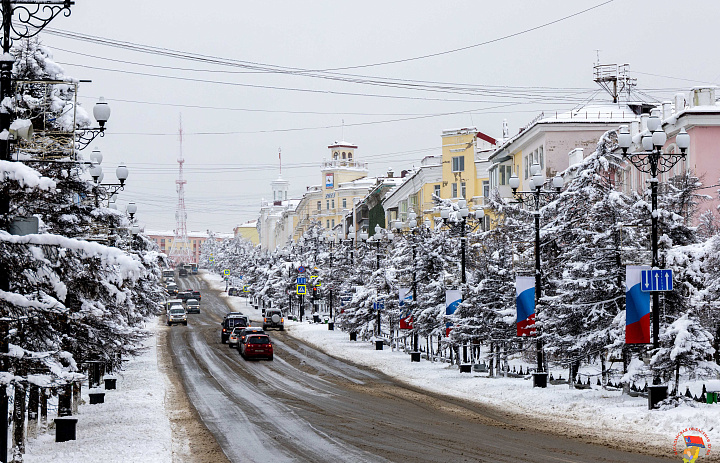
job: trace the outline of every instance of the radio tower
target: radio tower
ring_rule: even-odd
[[[179,165],[179,174],[176,183],[176,188],[178,196],[178,201],[176,209],[176,225],[173,242],[168,254],[175,266],[186,263],[191,263],[193,260],[190,248],[187,232],[187,214],[185,206],[184,191],[184,185],[188,182],[184,179],[183,172],[183,165],[184,161],[183,152],[183,138],[182,119],[180,115],[179,136],[179,156],[177,161]]]

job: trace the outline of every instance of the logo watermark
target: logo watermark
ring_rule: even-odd
[[[703,430],[693,427],[689,427],[681,431],[677,434],[673,443],[673,450],[676,456],[682,457],[684,463],[694,463],[698,461],[699,457],[709,455],[711,448],[711,444],[708,436]]]

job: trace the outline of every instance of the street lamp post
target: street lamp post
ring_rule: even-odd
[[[683,127],[677,135],[675,140],[681,154],[665,153],[661,151],[667,140],[667,135],[662,128],[659,109],[653,109],[647,121],[647,131],[641,138],[642,147],[644,151],[627,153],[632,144],[632,137],[626,125],[622,127],[618,136],[618,144],[622,151],[624,157],[643,173],[650,174],[651,194],[651,237],[652,269],[660,268],[658,245],[658,222],[657,218],[658,174],[668,172],[680,161],[685,159],[687,150],[690,144],[690,137]],[[660,313],[659,292],[652,291],[652,335],[653,349],[659,349]],[[658,372],[653,377],[653,385],[659,385],[661,381]]]
[[[472,212],[470,212],[467,206],[467,202],[464,198],[460,198],[457,203],[458,208],[458,212],[457,212],[461,219],[460,223],[461,245],[461,285],[463,290],[466,283],[466,242],[467,238],[466,234],[467,230],[467,222],[468,218],[480,220],[484,217],[484,211],[482,208]],[[441,218],[446,225],[449,223],[451,208],[441,208]],[[463,342],[463,361],[468,362],[467,345]]]
[[[553,190],[543,190],[544,180],[539,163],[535,162],[530,169],[532,176],[530,180],[530,191],[517,191],[520,181],[515,172],[511,177],[509,183],[516,199],[521,203],[530,204],[533,208],[535,239],[535,309],[537,314],[542,293],[542,281],[540,251],[540,208],[543,202],[551,201],[559,194],[564,182],[562,177],[557,173],[552,180]],[[544,372],[544,357],[542,343],[539,335],[539,331],[536,327],[537,370],[534,376],[534,387],[547,387],[547,372]]]
[[[70,16],[70,8],[75,2],[68,0],[2,0],[0,4],[2,11],[2,56],[0,56],[0,102],[12,97],[12,70],[15,59],[10,52],[13,40],[33,37],[39,33],[57,16],[62,13],[66,16]],[[0,462],[7,462],[8,397],[5,387],[0,387]],[[7,323],[0,323],[0,371],[6,372],[8,367],[3,354],[8,353],[7,332]],[[0,137],[0,160],[11,161],[11,145],[9,137]],[[10,276],[7,269],[4,265],[0,267],[0,290],[10,291]],[[10,201],[9,194],[3,193],[0,197],[0,216],[7,218],[10,212]],[[9,131],[11,123],[11,113],[3,110],[0,114],[0,132]]]

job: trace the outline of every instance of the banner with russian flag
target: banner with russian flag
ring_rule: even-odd
[[[413,328],[413,320],[412,315],[410,312],[410,305],[406,306],[405,302],[408,302],[413,300],[411,288],[403,287],[399,287],[399,305],[401,313],[399,323],[399,329],[407,329],[409,330]]]
[[[461,290],[446,290],[446,315],[450,315],[454,314],[462,299],[462,294]],[[452,328],[452,323],[447,322],[446,325],[446,336],[448,336]]]
[[[625,344],[650,344],[650,293],[641,291],[642,270],[650,270],[650,266],[634,266],[628,265],[626,268],[626,335]]]
[[[517,336],[536,336],[535,321],[535,277],[516,276],[516,293],[517,321],[516,325],[517,329]]]

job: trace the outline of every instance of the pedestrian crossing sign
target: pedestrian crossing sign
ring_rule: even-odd
[[[299,295],[303,295],[307,294],[307,289],[306,285],[302,285],[298,284],[296,288],[296,293]]]

